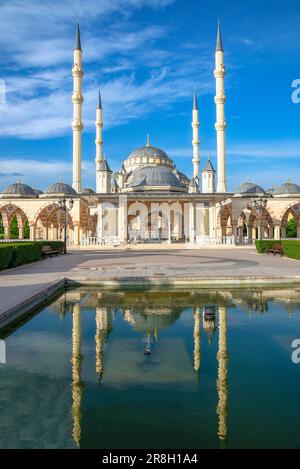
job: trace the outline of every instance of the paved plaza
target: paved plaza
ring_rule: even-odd
[[[193,250],[181,249],[131,250],[127,249],[83,250],[73,251],[66,256],[55,257],[32,264],[0,273],[0,317],[7,311],[29,300],[63,279],[84,284],[105,285],[137,285],[174,286],[178,285],[205,286],[227,285],[232,287],[248,284],[267,284],[300,282],[300,262],[275,256],[259,255],[253,248],[233,249],[201,249]]]

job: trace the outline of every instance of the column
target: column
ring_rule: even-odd
[[[194,202],[191,202],[189,205],[189,239],[190,243],[195,243],[195,206]]]
[[[30,225],[30,241],[35,241],[36,237],[35,230],[35,225]]]
[[[168,223],[168,243],[171,244],[172,240],[172,227],[171,218],[172,214],[171,210],[169,210]]]
[[[97,227],[97,232],[98,242],[100,245],[105,244],[104,236],[103,223],[103,205],[101,202],[99,205],[98,203],[98,208]]]
[[[274,236],[275,240],[280,240],[281,238],[281,232],[280,227],[279,225],[275,225],[274,230]]]
[[[23,240],[24,238],[24,226],[20,227],[18,227],[19,234],[18,236],[19,240]]]
[[[218,427],[218,436],[222,444],[226,443],[228,430],[227,426],[228,414],[228,364],[227,341],[227,307],[219,307],[219,339],[217,359],[218,361],[218,376],[217,383],[218,399],[217,414],[219,418]]]
[[[238,240],[238,226],[236,224],[232,224],[232,235],[234,239],[234,243],[236,244]]]
[[[48,227],[46,226],[47,227],[43,227],[43,238],[44,240],[48,240]]]
[[[9,240],[10,238],[10,228],[9,226],[5,226],[4,224],[4,236],[5,240]]]
[[[118,230],[119,242],[124,243],[128,242],[127,241],[127,197],[125,196],[120,196],[119,199],[118,220]]]

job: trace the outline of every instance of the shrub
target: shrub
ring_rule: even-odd
[[[18,222],[16,216],[14,216],[11,222],[10,227],[10,239],[15,240],[19,239],[19,233]]]
[[[300,241],[294,241],[290,240],[292,241],[283,241],[283,244],[284,256],[294,259],[296,259],[300,260]]]
[[[256,246],[257,252],[262,253],[264,253],[275,244],[280,244],[283,246],[283,250],[284,256],[290,258],[300,260],[300,241],[290,240],[277,241],[271,240],[263,240],[261,241],[256,241]]]
[[[288,221],[288,222],[286,230],[286,237],[289,238],[297,238],[297,223],[295,219],[293,218]]]
[[[22,243],[0,243],[0,270],[19,266],[28,263],[40,260],[41,259],[42,247],[41,243],[35,242],[26,242]]]
[[[9,268],[11,265],[12,267],[12,262],[14,250],[14,245],[6,244],[0,244],[0,270],[3,270]]]
[[[18,243],[14,244],[14,249],[12,261],[13,266],[17,266],[28,263],[40,260],[41,259],[42,247],[39,243],[34,242],[30,243]]]
[[[29,242],[23,241],[25,242],[11,243],[0,243],[0,270],[6,269],[37,261],[41,259],[42,255],[42,250],[43,246],[51,246],[55,250],[57,250],[62,253],[64,248],[64,243],[60,241],[43,241]]]
[[[269,249],[275,244],[282,244],[282,241],[268,240],[260,240],[262,241],[257,240],[255,244],[258,253],[264,253]]]

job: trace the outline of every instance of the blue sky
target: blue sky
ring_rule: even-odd
[[[227,147],[227,165],[229,189],[234,190],[239,183],[251,179],[266,188],[286,181],[290,178],[300,184],[300,105],[292,102],[292,82],[300,77],[299,0],[239,1],[229,0],[205,2],[201,0],[51,0],[0,0],[1,79],[6,83],[6,103],[0,104],[0,190],[16,180],[18,174],[24,182],[43,188],[62,177],[71,183],[72,135],[70,125],[72,117],[72,65],[75,22],[80,21],[85,74],[84,85],[83,186],[94,187],[95,130],[94,125],[98,89],[101,89],[104,111],[104,149],[112,169],[117,170],[130,152],[146,142],[146,134],[150,132],[152,144],[161,147],[173,158],[179,169],[192,175],[191,116],[193,88],[197,89],[199,104],[202,166],[210,153],[214,162],[216,157],[214,92],[215,88],[213,73],[217,21],[220,16],[227,69],[226,87]]]

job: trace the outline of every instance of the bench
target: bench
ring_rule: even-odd
[[[283,256],[284,252],[283,251],[283,246],[280,244],[273,244],[271,248],[267,249],[267,254],[271,254],[275,255],[278,254],[282,256]]]
[[[48,256],[53,257],[51,256],[56,256],[61,253],[57,250],[55,250],[49,245],[47,245],[42,247],[42,256],[44,257]]]

